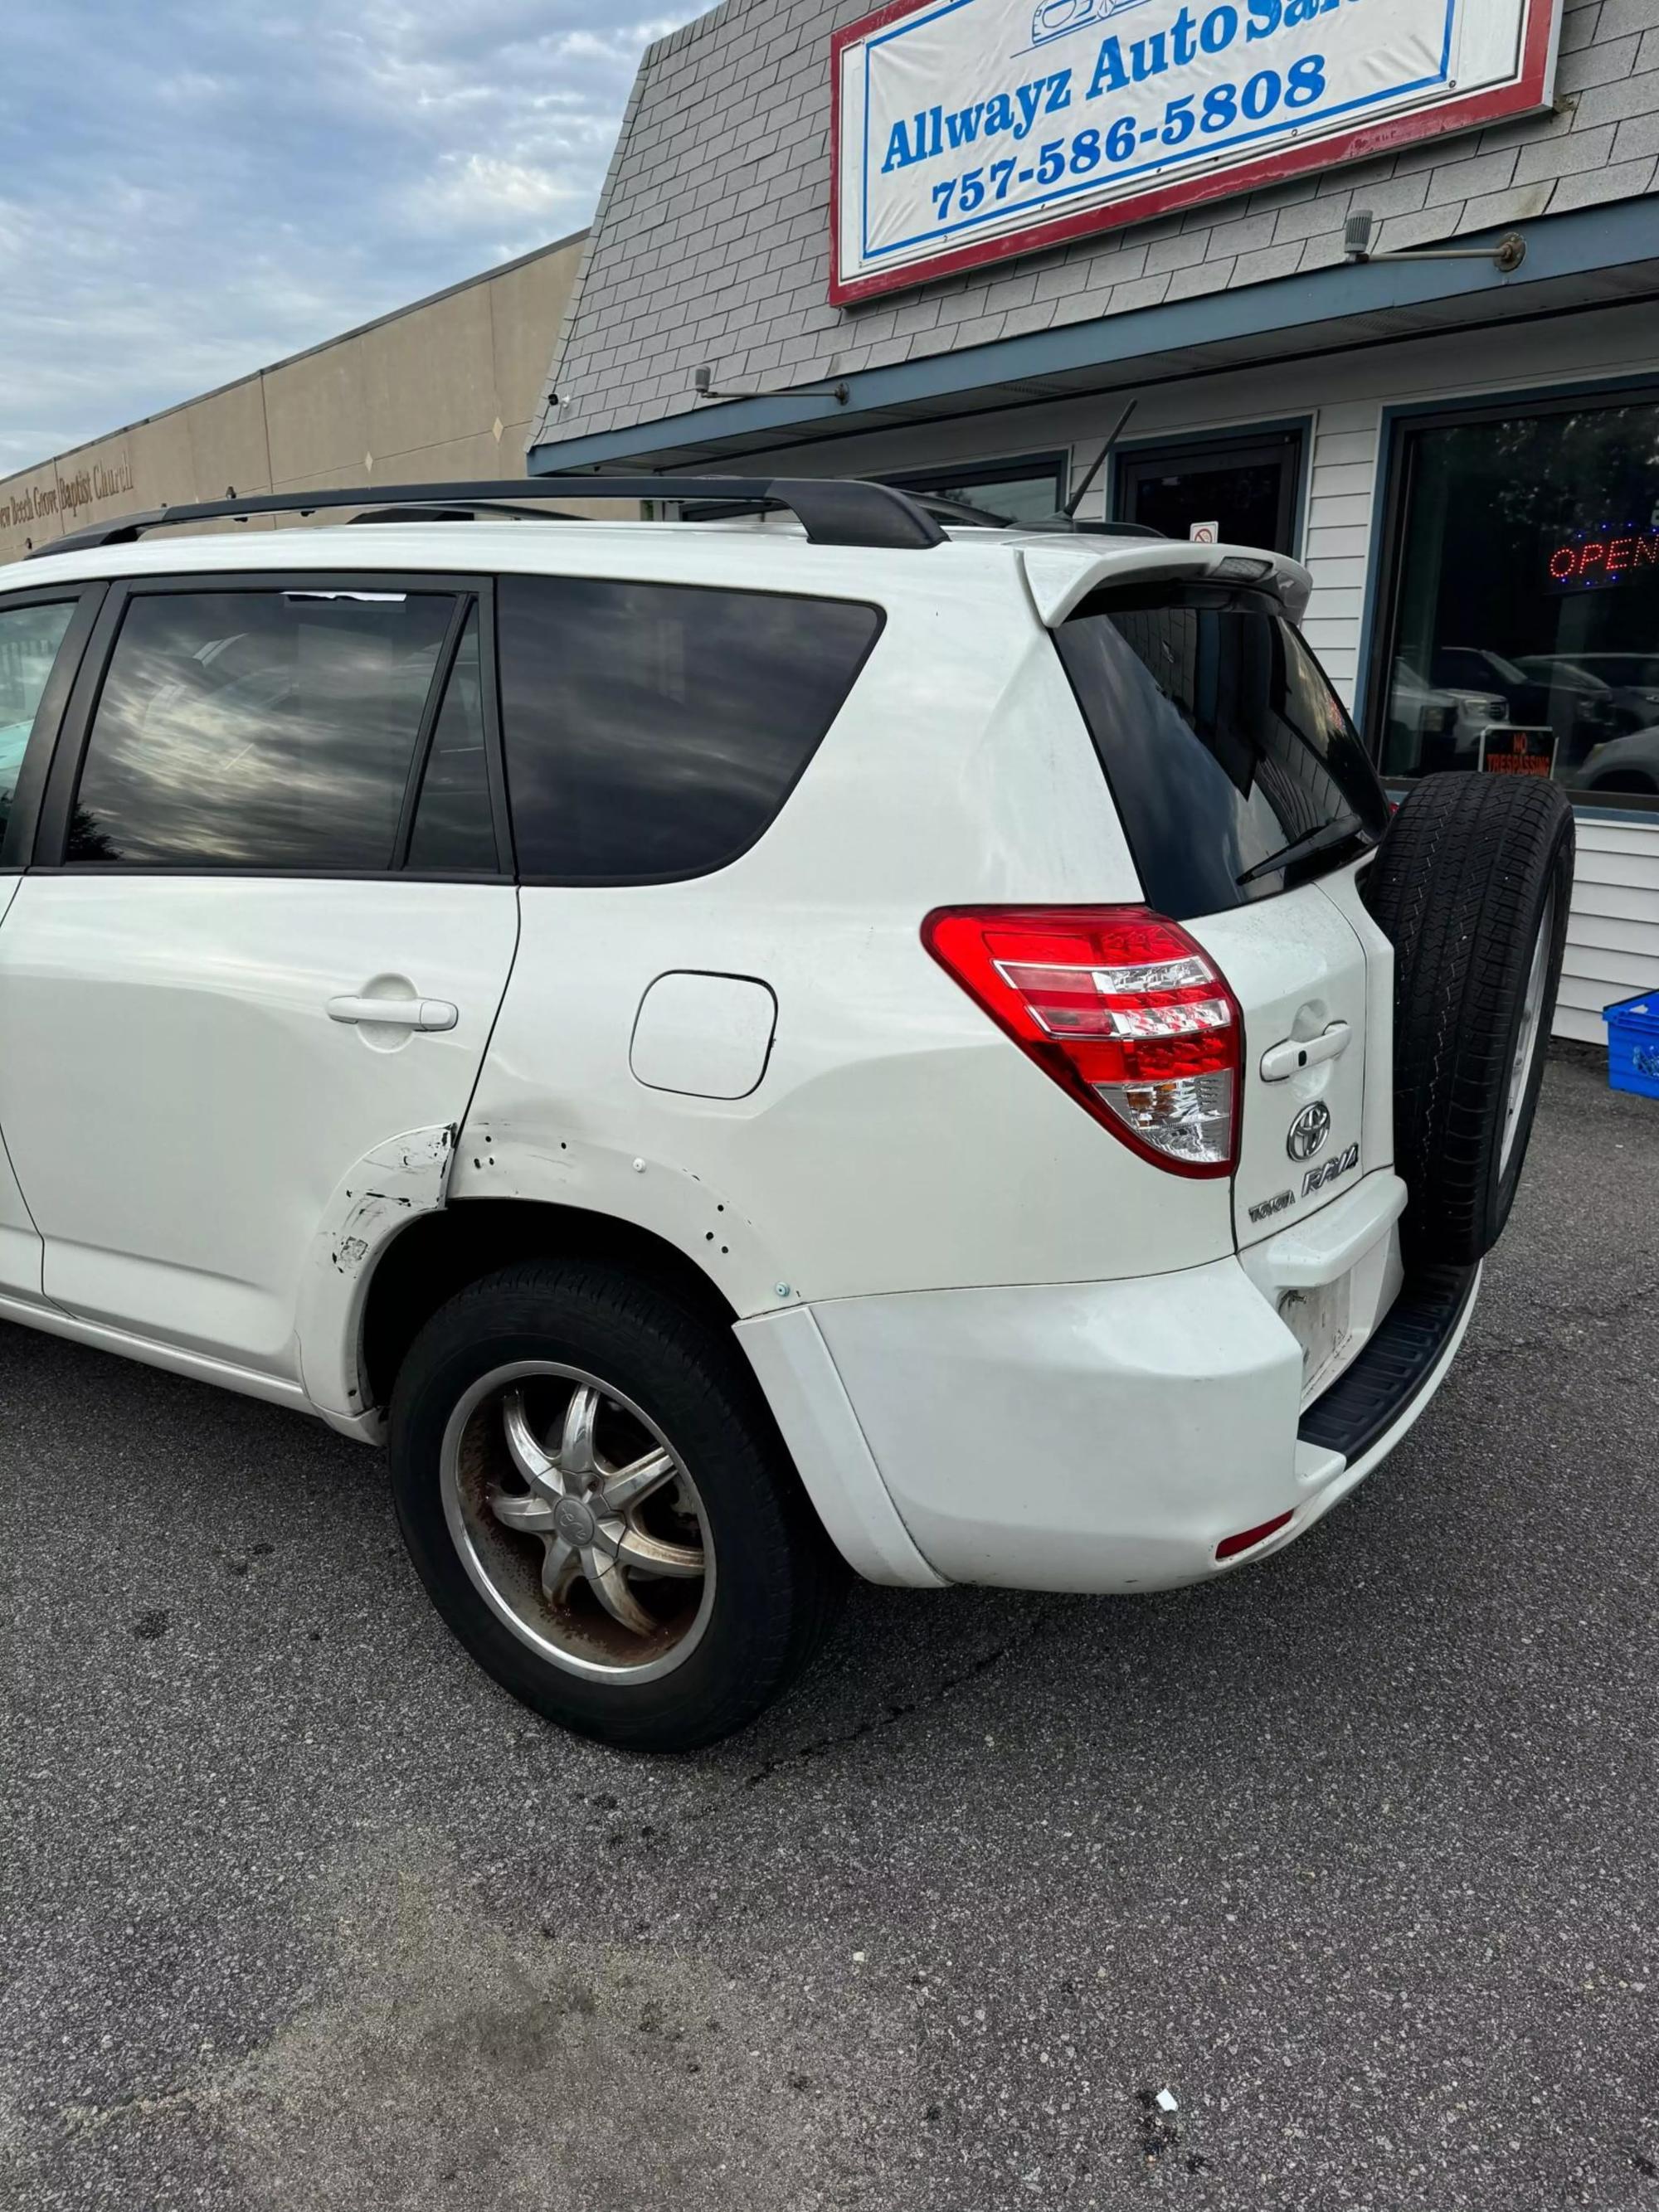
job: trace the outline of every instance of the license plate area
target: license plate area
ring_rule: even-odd
[[[1302,1404],[1305,1407],[1338,1368],[1352,1333],[1352,1272],[1322,1285],[1286,1290],[1279,1297],[1278,1312],[1303,1349]]]

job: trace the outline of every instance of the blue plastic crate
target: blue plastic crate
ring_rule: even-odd
[[[1607,1025],[1609,1043],[1609,1074],[1612,1088],[1659,1099],[1659,989],[1605,1007],[1602,1018]]]

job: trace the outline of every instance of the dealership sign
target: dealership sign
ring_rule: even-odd
[[[834,37],[834,300],[850,301],[1179,208],[1540,108],[1551,98],[1560,0],[892,0]]]

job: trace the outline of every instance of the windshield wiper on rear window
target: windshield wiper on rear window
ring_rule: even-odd
[[[1319,826],[1236,876],[1236,884],[1242,888],[1267,874],[1277,872],[1297,860],[1349,841],[1356,832],[1364,832],[1364,825],[1358,816],[1348,812]]]

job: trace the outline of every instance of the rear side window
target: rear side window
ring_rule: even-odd
[[[392,866],[427,701],[457,605],[453,594],[386,592],[276,590],[139,594],[126,611],[103,686],[76,791],[66,856],[73,863],[275,872],[378,872]]]
[[[1057,634],[1058,647],[1097,746],[1150,904],[1176,920],[1227,910],[1346,862],[1388,826],[1387,799],[1349,719],[1317,663],[1273,599],[1261,592],[1164,584],[1096,593]]]
[[[497,597],[503,735],[519,865],[524,875],[566,882],[665,879],[708,872],[739,855],[768,828],[839,711],[881,629],[881,615],[866,605],[812,599],[619,581],[506,576]]]
[[[23,760],[46,684],[76,608],[75,600],[52,604],[39,604],[0,610],[0,838],[9,821]]]

